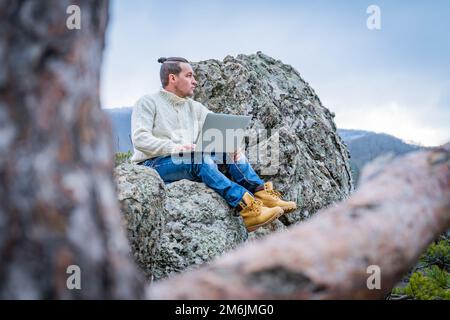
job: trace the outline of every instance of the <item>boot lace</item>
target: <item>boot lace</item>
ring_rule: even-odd
[[[243,205],[240,205],[244,208],[242,209],[247,208],[248,210],[245,214],[245,216],[258,216],[260,212],[260,209],[263,205],[262,201],[256,199],[252,199],[254,200],[248,205],[247,206]]]
[[[280,199],[282,196],[283,195],[279,192],[275,190],[266,190],[266,192],[275,198]]]

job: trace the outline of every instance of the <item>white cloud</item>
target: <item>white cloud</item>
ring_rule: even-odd
[[[362,129],[377,132],[381,132],[390,134],[400,138],[406,141],[418,142],[425,145],[438,145],[450,141],[450,129],[443,127],[437,128],[431,123],[424,122],[421,118],[419,113],[413,111],[415,110],[394,101],[385,104],[368,106],[363,104],[360,109],[351,109],[347,112],[342,112],[337,114],[336,121],[338,125],[343,128],[349,128]]]
[[[418,142],[424,145],[439,145],[450,141],[450,106],[447,105],[449,83],[432,75],[418,72],[393,70],[387,72],[383,70],[378,72],[368,72],[362,79],[355,73],[341,78],[337,81],[325,81],[320,89],[316,91],[326,107],[335,112],[337,126],[341,128],[360,129],[391,134],[405,140]]]

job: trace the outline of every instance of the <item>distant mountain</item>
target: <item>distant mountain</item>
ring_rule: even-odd
[[[361,130],[345,129],[338,129],[338,133],[345,142],[348,143],[353,140],[363,137],[366,135],[371,134],[373,134],[373,132]]]
[[[392,154],[395,156],[400,155],[423,148],[420,146],[407,143],[400,139],[388,134],[371,132],[362,130],[338,129],[338,133],[347,145],[349,149],[351,157],[350,161],[355,182],[358,180],[360,172],[364,165],[377,157],[388,154]]]
[[[124,107],[120,108],[102,109],[109,117],[111,121],[114,139],[115,152],[125,152],[132,151],[133,149],[131,138],[131,117],[132,107]]]

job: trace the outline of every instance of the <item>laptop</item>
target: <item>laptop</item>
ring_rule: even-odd
[[[245,149],[243,144],[245,135],[245,131],[251,120],[251,116],[246,116],[215,113],[208,113],[205,120],[201,131],[195,143],[196,145],[194,152],[199,152],[232,153],[239,149]]]

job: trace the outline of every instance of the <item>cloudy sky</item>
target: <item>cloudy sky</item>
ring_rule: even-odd
[[[385,0],[339,0],[294,1],[238,0],[184,0],[180,1],[138,0],[113,0],[102,73],[102,87],[101,92],[103,108],[130,106],[143,94],[154,92],[160,88],[158,58],[162,56],[182,56],[193,62],[213,58],[222,60],[226,55],[251,54],[260,51],[293,66],[314,89],[325,106],[335,113],[338,127],[384,132],[425,145],[436,145],[450,141],[450,0]],[[371,5],[378,5],[381,15],[381,30],[369,30],[366,23],[369,16],[366,9]]]

